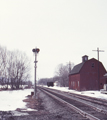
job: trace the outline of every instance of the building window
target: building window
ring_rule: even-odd
[[[73,80],[73,86],[75,86],[75,82]]]
[[[78,82],[78,88],[79,86],[79,80]]]
[[[96,66],[94,65],[96,64],[92,63],[92,67]]]
[[[89,60],[87,59],[89,58],[85,57],[85,61]]]
[[[72,85],[72,80],[71,82],[71,87]]]

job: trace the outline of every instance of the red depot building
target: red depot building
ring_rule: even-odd
[[[107,84],[107,80],[104,76],[106,72],[106,70],[101,62],[93,58],[88,60],[88,56],[86,55],[82,57],[82,63],[79,64],[75,66],[74,67],[69,75],[69,89],[78,90],[78,91],[89,90],[98,90],[103,89],[104,84]]]

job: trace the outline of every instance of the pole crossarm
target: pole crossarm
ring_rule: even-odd
[[[93,50],[91,51],[103,52],[105,51],[103,50]]]
[[[97,51],[98,55],[98,62],[99,60],[99,52],[104,52],[104,50],[99,50],[99,48],[96,49],[98,50],[91,50],[93,51]]]

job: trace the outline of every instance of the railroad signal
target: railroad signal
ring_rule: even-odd
[[[37,53],[41,50],[38,48],[34,48],[36,49],[32,49],[32,53],[33,51],[35,55],[35,62],[34,60],[35,66],[34,65],[35,69],[35,78],[34,83],[35,81],[34,86],[34,98],[37,98],[36,94],[37,92],[36,79],[36,71],[37,65],[36,67],[37,59]]]
[[[39,48],[36,48],[36,49],[37,54],[40,50]]]
[[[41,49],[37,48],[32,50],[33,52],[37,52],[37,54],[40,50]]]

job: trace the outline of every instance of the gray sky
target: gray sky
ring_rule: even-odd
[[[97,49],[97,47],[106,52],[100,53],[100,60],[107,70],[107,56],[106,58],[107,50],[107,13],[107,0],[0,0],[0,45],[5,46],[10,50],[19,49],[17,50],[24,51],[31,58],[32,64],[32,76],[33,78],[34,66],[34,56],[31,50],[36,47],[40,48],[40,52],[38,56],[38,60],[37,69],[38,78],[49,77],[53,77],[57,65],[61,63],[65,64],[71,61],[76,65],[82,61],[81,57],[84,55],[88,55],[90,60],[93,57],[97,59],[97,53],[92,51]]]

